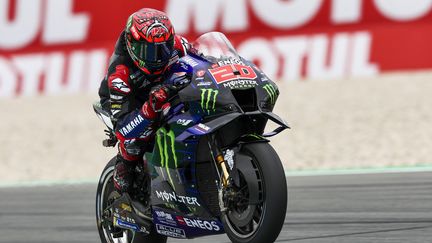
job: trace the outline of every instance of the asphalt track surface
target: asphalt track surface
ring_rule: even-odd
[[[377,242],[432,243],[432,171],[421,173],[402,173],[324,176],[288,177],[289,198],[288,211],[283,229],[277,242],[299,242],[326,243],[345,242],[350,243]],[[92,184],[79,185],[31,187],[17,188],[0,188],[0,242],[11,243],[25,242],[42,243],[62,242],[66,243],[79,242],[93,243],[100,242],[95,228],[94,211],[94,202],[96,185]],[[167,242],[229,242],[228,238],[223,235],[192,240],[170,240]]]

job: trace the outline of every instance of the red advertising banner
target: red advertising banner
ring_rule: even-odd
[[[65,94],[96,91],[103,76],[114,45],[129,15],[136,10],[143,7],[155,8],[167,12],[173,22],[177,32],[192,41],[201,34],[210,31],[223,31],[244,57],[254,60],[269,76],[281,81],[291,81],[305,78],[328,79],[356,76],[369,76],[388,71],[427,69],[432,68],[432,44],[432,0],[235,0],[186,0],[138,1],[110,0],[98,1],[76,0],[0,0],[0,97]]]

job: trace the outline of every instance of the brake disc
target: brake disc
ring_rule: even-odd
[[[238,210],[231,210],[227,215],[231,222],[235,225],[239,227],[243,227],[249,224],[252,220],[256,209],[256,205],[248,205],[248,207],[244,210],[241,212],[236,211]]]

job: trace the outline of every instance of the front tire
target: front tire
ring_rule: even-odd
[[[108,199],[111,193],[114,191],[113,178],[114,169],[116,161],[116,157],[113,157],[108,163],[102,172],[97,189],[96,200],[96,216],[97,226],[100,238],[102,243],[167,243],[167,237],[157,234],[153,226],[150,235],[144,235],[140,233],[136,233],[129,230],[123,230],[123,237],[117,238],[113,238],[113,236],[107,228],[103,224],[103,213],[104,209],[108,207],[109,203]]]
[[[249,158],[241,163],[246,163],[249,168],[256,171],[256,180],[258,180],[260,185],[260,192],[262,196],[262,202],[255,205],[250,205],[243,210],[248,214],[253,213],[253,217],[249,224],[241,227],[232,222],[234,221],[227,213],[222,218],[226,233],[233,243],[271,243],[275,241],[279,235],[285,220],[287,205],[287,185],[283,167],[278,155],[272,147],[267,143],[244,144],[239,152]],[[251,209],[255,211],[250,212]]]

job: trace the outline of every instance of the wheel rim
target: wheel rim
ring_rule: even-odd
[[[98,226],[102,231],[106,241],[110,243],[128,243],[133,241],[133,234],[129,230],[123,230],[123,236],[119,238],[114,238],[112,233],[110,233],[108,229],[101,224],[102,220],[103,211],[107,206],[107,199],[108,195],[112,192],[113,184],[113,176],[114,166],[108,168],[101,177],[101,181],[103,182],[102,189],[100,194],[97,198],[97,216]],[[129,239],[130,238],[132,239],[130,242]],[[132,234],[132,238],[131,235]]]
[[[256,171],[257,179],[262,185],[259,187],[261,188],[259,192],[262,197],[262,202],[252,206],[256,207],[254,209],[253,216],[252,220],[247,225],[243,227],[239,227],[235,225],[227,214],[223,216],[225,220],[226,224],[232,233],[237,237],[241,239],[246,239],[252,237],[257,231],[260,227],[264,218],[265,218],[266,206],[265,194],[263,189],[264,188],[264,182],[261,170],[260,170],[256,161],[253,156],[249,155],[251,158],[250,162]],[[246,210],[248,210],[251,206],[250,204]],[[243,190],[242,185],[240,190]]]

